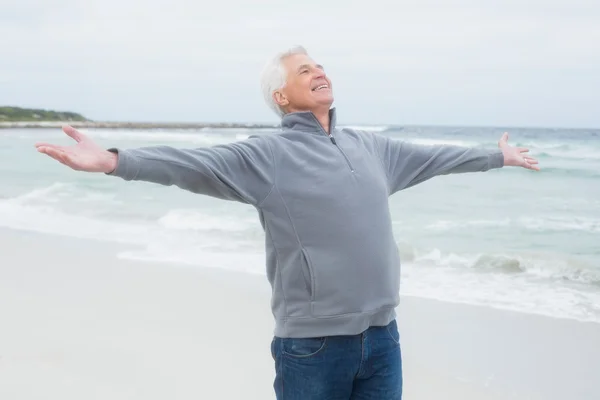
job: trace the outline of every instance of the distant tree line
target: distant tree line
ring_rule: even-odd
[[[33,121],[88,121],[85,117],[77,113],[71,112],[62,112],[39,109],[32,109],[16,107],[0,107],[0,122]]]

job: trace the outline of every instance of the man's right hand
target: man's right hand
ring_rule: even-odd
[[[47,143],[36,143],[35,146],[38,151],[47,155],[67,166],[77,171],[96,172],[110,173],[116,169],[118,158],[117,154],[106,150],[95,143],[88,137],[70,126],[66,126],[62,128],[66,134],[77,142],[74,146],[63,146]]]

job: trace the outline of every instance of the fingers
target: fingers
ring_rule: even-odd
[[[538,164],[538,160],[535,159],[531,157],[527,156],[524,157],[525,161],[526,161],[530,164]]]
[[[538,161],[529,157],[525,157],[522,164],[523,167],[528,169],[533,170],[540,171],[540,169],[538,165]]]
[[[49,148],[53,148],[58,150],[62,150],[63,148],[63,146],[61,146],[49,143],[43,142],[37,142],[39,143],[35,143],[35,147],[39,150],[42,147]]]
[[[40,152],[46,154],[52,158],[66,165],[70,159],[68,155],[63,151],[60,149],[53,147],[46,147],[42,146],[38,148],[39,153]]]
[[[64,151],[56,146],[48,146],[42,145],[37,147],[37,150],[41,153],[42,153],[46,154],[54,158],[58,155],[64,153]]]
[[[47,155],[56,160],[62,164],[67,166],[77,171],[82,170],[77,160],[77,155],[70,152],[68,148],[63,150],[62,148],[55,146],[38,146],[38,151]]]
[[[79,143],[80,142],[84,139],[84,135],[82,134],[74,128],[71,126],[67,125],[62,128],[65,133]]]
[[[508,134],[506,131],[502,136],[498,142],[498,147],[503,148],[507,146],[508,138]]]

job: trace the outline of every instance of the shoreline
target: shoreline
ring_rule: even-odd
[[[184,130],[188,129],[280,129],[280,124],[250,123],[228,123],[224,122],[216,123],[186,122],[150,122],[116,121],[0,121],[0,129],[37,129],[60,128],[65,125],[70,125],[76,128],[91,129],[178,129]],[[425,123],[419,124],[412,123],[408,124],[384,123],[380,124],[372,123],[346,123],[339,126],[357,127],[368,126],[380,128],[390,128],[401,130],[416,128],[477,129],[495,129],[499,131],[528,130],[536,131],[549,130],[564,130],[578,132],[597,131],[599,127],[557,127],[505,125],[435,124],[429,124]]]
[[[55,129],[67,125],[82,129],[142,129],[147,130],[154,129],[183,129],[181,130],[200,129],[276,129],[280,126],[273,124],[228,123],[184,123],[136,122],[106,122],[84,121],[17,121],[13,122],[0,122],[0,129],[46,129],[50,128]]]

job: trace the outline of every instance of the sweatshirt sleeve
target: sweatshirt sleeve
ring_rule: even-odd
[[[273,157],[268,138],[255,136],[241,141],[204,148],[190,149],[180,149],[168,146],[157,146],[128,149],[111,148],[107,150],[118,153],[118,163],[116,169],[107,175],[116,176],[128,181],[143,181],[168,186],[174,185],[188,191],[222,199],[257,205],[267,196],[274,184],[274,172]]]
[[[379,154],[386,169],[391,194],[423,182],[435,176],[460,173],[481,172],[496,168],[504,167],[504,157],[501,149],[491,149],[473,148],[450,145],[420,145],[386,137],[379,134],[373,134]]]

